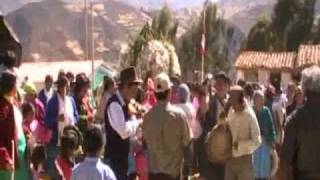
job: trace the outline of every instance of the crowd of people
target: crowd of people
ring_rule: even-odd
[[[138,76],[134,67],[130,67],[121,71],[118,78],[106,76],[102,87],[94,93],[90,93],[90,80],[84,73],[76,74],[60,72],[56,80],[47,74],[44,87],[40,92],[33,83],[28,81],[19,84],[19,77],[10,68],[3,71],[0,78],[0,179],[22,179],[103,180],[125,180],[129,179],[154,180],[204,179],[211,180],[265,180],[269,179],[290,180],[320,179],[319,153],[320,145],[316,140],[320,131],[320,113],[317,109],[320,104],[320,67],[312,67],[303,71],[301,82],[290,83],[286,89],[281,89],[281,81],[274,81],[267,85],[262,85],[241,80],[235,83],[223,72],[215,74],[212,78],[208,78],[202,83],[187,82],[183,83],[178,76],[170,77],[164,73],[154,76],[148,75],[143,82]],[[223,115],[226,119],[232,138],[232,155],[223,163],[214,163],[209,160],[206,145],[207,136],[220,121]]]

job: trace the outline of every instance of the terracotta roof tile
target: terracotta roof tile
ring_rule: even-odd
[[[304,68],[308,66],[315,65],[315,64],[320,65],[320,45],[301,45],[299,48],[296,65],[297,68]]]
[[[235,63],[235,67],[241,69],[253,69],[257,68],[262,69],[286,70],[290,70],[294,68],[295,59],[296,57],[296,53],[294,52],[283,52],[279,53],[265,52],[249,51],[245,51],[247,52],[242,52],[237,59]]]

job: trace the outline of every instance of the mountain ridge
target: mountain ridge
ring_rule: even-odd
[[[28,61],[62,59],[76,60],[85,58],[85,33],[83,6],[65,3],[60,1],[45,0],[43,1],[30,3],[17,10],[12,12],[5,17],[16,32],[23,46],[23,60]],[[142,12],[128,5],[113,0],[109,0],[105,2],[94,6],[94,11],[92,15],[94,22],[93,33],[88,34],[88,38],[91,39],[91,34],[94,36],[95,42],[94,41],[96,57],[102,59],[108,57],[116,60],[119,48],[123,42],[127,41],[129,33],[133,33],[138,32],[145,23],[152,19]],[[90,31],[91,25],[88,30]]]

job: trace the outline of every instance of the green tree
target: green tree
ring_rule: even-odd
[[[320,19],[318,19],[316,24],[318,24],[314,26],[312,31],[308,39],[309,39],[309,42],[313,44],[319,44],[320,42]]]
[[[261,51],[268,51],[272,50],[273,47],[272,36],[271,21],[266,18],[262,18],[254,25],[250,31],[247,40],[246,50]]]
[[[307,41],[310,34],[313,26],[315,10],[314,9],[316,1],[314,0],[305,0],[303,6],[300,10],[296,17],[296,18],[293,19],[292,24],[288,31],[287,39],[286,43],[286,47],[288,51],[295,51],[298,49],[299,45]]]
[[[260,20],[253,26],[248,36],[246,50],[253,50],[268,51],[272,50],[277,51],[295,51],[299,48],[300,44],[312,41],[312,40],[317,38],[316,31],[318,30],[313,31],[314,27],[313,26],[315,10],[314,8],[315,6],[316,0],[278,0],[275,6],[272,21]]]
[[[164,6],[157,15],[153,18],[152,23],[153,24],[146,23],[139,33],[137,35],[129,46],[129,54],[128,59],[129,57],[130,63],[128,64],[135,66],[142,50],[145,45],[151,40],[159,40],[166,41],[171,43],[175,43],[176,39],[177,30],[179,25],[178,21],[174,19],[171,11],[169,7],[168,6]]]
[[[148,44],[146,43],[152,39],[153,39],[153,32],[149,24],[150,23],[146,23],[140,32],[137,36],[135,40],[131,44],[129,50],[129,58],[130,62],[129,64],[134,66],[135,65],[137,64],[137,61],[139,57],[140,53],[145,45]]]
[[[164,6],[157,15],[153,18],[152,25],[152,30],[154,34],[154,38],[158,40],[163,40],[174,43],[176,39],[176,35],[179,23],[176,19],[175,20],[170,9],[168,6]]]
[[[299,12],[301,8],[301,1],[299,0],[278,0],[278,1],[275,6],[272,21],[272,27],[274,32],[276,36],[276,41],[274,45],[276,49],[277,50],[281,51],[286,49],[286,39],[287,35],[288,27],[292,22]]]
[[[204,59],[206,72],[215,72],[223,70],[228,72],[230,68],[229,56],[228,41],[228,37],[233,35],[233,30],[227,28],[224,20],[220,17],[218,17],[216,4],[209,3],[205,9],[205,30],[206,44],[205,42],[206,51]],[[181,67],[183,72],[198,70],[200,69],[201,65],[200,47],[202,32],[203,34],[203,16],[199,18],[198,23],[194,24],[191,29],[190,29],[182,36],[178,45],[178,54]]]

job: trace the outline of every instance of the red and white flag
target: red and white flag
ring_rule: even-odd
[[[200,54],[203,55],[205,54],[205,42],[206,44],[205,40],[206,42],[205,35],[206,34],[202,33],[201,39],[201,43],[200,46],[201,44],[200,49]]]

